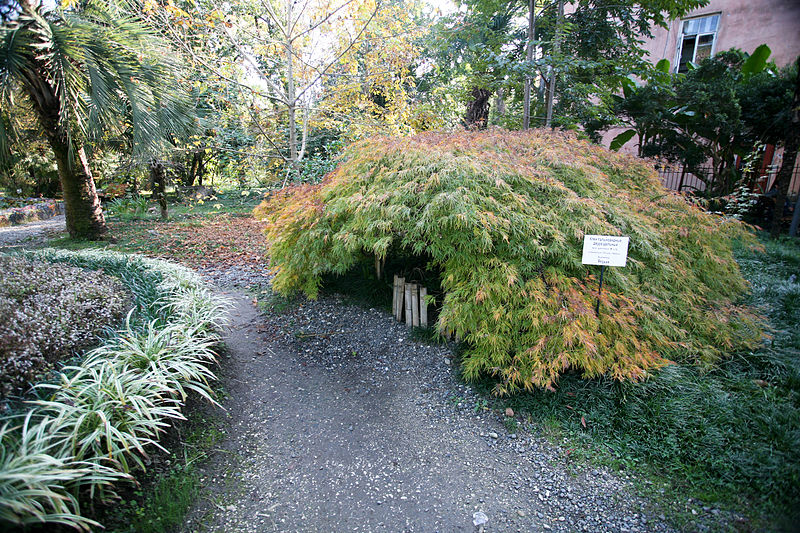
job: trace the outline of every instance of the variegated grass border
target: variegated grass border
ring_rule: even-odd
[[[109,497],[115,482],[130,478],[134,469],[143,468],[148,448],[159,447],[158,436],[175,420],[183,418],[181,410],[188,394],[195,393],[214,403],[213,391],[215,348],[220,342],[219,331],[226,321],[228,303],[213,294],[198,275],[185,267],[140,256],[100,250],[70,251],[48,249],[21,253],[28,258],[98,269],[117,275],[136,296],[136,306],[129,314],[124,326],[98,347],[88,352],[80,364],[62,368],[57,379],[34,387],[34,397],[20,411],[0,417],[0,522],[12,525],[59,523],[84,531],[100,525],[81,515],[80,498]]]

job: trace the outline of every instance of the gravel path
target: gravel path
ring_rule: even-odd
[[[481,399],[456,380],[449,347],[424,345],[409,338],[409,331],[385,313],[346,305],[337,297],[302,303],[280,315],[262,315],[253,304],[252,295],[230,285],[226,293],[236,303],[227,340],[229,351],[222,364],[228,400],[224,402],[230,425],[224,448],[205,468],[204,495],[185,523],[184,531],[392,531],[672,531],[662,518],[648,514],[646,502],[631,495],[630,480],[602,469],[585,468],[574,474],[565,469],[562,451],[535,431],[509,435],[497,413],[482,409]],[[204,272],[218,282],[260,283],[267,278],[258,270],[240,269],[235,272]]]
[[[27,223],[23,225],[14,226],[0,227],[0,247],[9,246],[17,246],[22,245],[29,246],[42,244],[58,233],[65,232],[65,215],[58,215],[47,220]]]

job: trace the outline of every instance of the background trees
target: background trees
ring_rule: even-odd
[[[432,50],[439,50],[438,65],[441,79],[449,84],[458,79],[466,108],[480,110],[471,114],[496,124],[520,127],[529,104],[531,126],[586,127],[610,117],[613,97],[632,76],[647,80],[656,68],[646,60],[641,44],[644,37],[651,36],[651,29],[704,4],[705,0],[635,1],[594,0],[532,1],[464,0],[459,11],[443,20],[436,30],[434,40],[444,39],[444,43],[432,44]],[[496,112],[488,119],[488,106],[491,94],[497,94]],[[531,99],[524,98],[526,80],[535,80]]]
[[[46,192],[49,168],[59,167],[73,234],[94,237],[103,233],[102,213],[92,191],[95,181],[129,180],[152,170],[153,182],[194,186],[220,180],[230,184],[266,184],[319,179],[344,144],[373,134],[404,135],[437,128],[497,125],[511,129],[546,126],[580,130],[597,140],[599,132],[619,124],[629,127],[613,144],[615,148],[637,135],[639,156],[659,156],[696,172],[709,159],[714,170],[704,176],[711,194],[728,192],[739,178],[733,162],[757,142],[783,143],[782,126],[789,118],[789,80],[759,55],[722,54],[681,76],[670,75],[668,61],[653,65],[646,60],[641,41],[650,29],[703,4],[704,0],[463,0],[444,12],[433,11],[423,0],[241,0],[120,0],[110,3],[65,1],[64,8],[45,13],[31,0],[21,14],[11,10],[1,36],[7,48],[1,68],[4,91],[2,130],[4,139],[36,139],[41,128],[52,156],[27,155],[19,148],[7,150],[0,180],[7,187],[24,182]],[[50,84],[51,100],[31,98]],[[32,80],[47,81],[39,88]]]

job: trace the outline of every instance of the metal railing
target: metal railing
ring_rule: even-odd
[[[696,167],[691,171],[687,168],[675,166],[656,167],[664,187],[674,190],[690,192],[705,192],[709,185],[714,186],[713,167]],[[770,166],[762,173],[748,177],[747,182],[754,192],[765,193],[772,187],[779,169],[775,166]],[[796,165],[792,177],[789,190],[789,194],[793,196],[799,192],[800,186],[800,165]],[[725,195],[732,191],[724,191]]]

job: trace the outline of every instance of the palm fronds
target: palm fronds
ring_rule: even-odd
[[[80,9],[41,11],[25,9],[13,23],[0,27],[0,110],[10,110],[14,95],[20,92],[30,99],[45,127],[54,127],[69,141],[78,131],[83,139],[96,141],[109,134],[130,133],[134,155],[151,153],[160,149],[165,140],[184,133],[193,126],[191,106],[181,90],[174,86],[179,66],[171,59],[165,45],[134,17],[114,11],[105,2],[88,1]],[[0,120],[0,148],[7,146],[11,131],[8,120]],[[49,116],[53,110],[57,112],[56,118]]]

